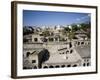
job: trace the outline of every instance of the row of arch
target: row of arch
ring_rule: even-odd
[[[48,65],[41,67],[44,68],[58,68],[71,67],[77,67],[79,65],[76,64],[72,65],[68,64],[70,65],[52,65],[46,66]]]
[[[61,40],[57,37],[53,38],[47,38],[49,39],[45,38],[41,38],[40,37],[41,41],[46,42],[56,42],[57,40],[57,42]],[[39,40],[38,36],[37,38],[34,38],[34,42],[38,42]],[[64,38],[63,41],[66,41]]]
[[[72,49],[70,50],[68,50],[64,52],[60,52],[59,54],[67,54],[70,53],[71,54],[75,51]]]
[[[55,65],[44,66],[41,68],[58,68],[71,67],[76,67],[80,66],[76,64],[72,65],[68,64],[70,65],[65,66],[67,65],[57,65],[53,66]],[[83,63],[82,67],[83,65],[83,67],[88,66],[90,66],[90,63]]]
[[[54,65],[44,66],[41,68],[58,68],[71,67],[78,67],[80,65],[76,64],[70,65],[71,64],[66,65],[62,64],[64,65]],[[87,66],[91,66],[90,65],[89,61],[88,63],[83,63],[82,67],[83,65],[83,67]]]
[[[83,66],[90,66],[90,65],[89,61],[88,63],[83,63]]]
[[[81,41],[80,42],[76,42],[76,45],[86,45],[91,44],[89,42],[85,41],[86,42]]]
[[[58,68],[71,67],[77,67],[79,65],[76,64],[72,65],[68,64],[70,65],[65,66],[67,65],[57,65],[53,66],[55,65],[44,66],[41,68]],[[38,67],[36,66],[32,66],[34,67],[23,67],[23,69],[38,69]],[[83,67],[88,66],[90,66],[90,63],[83,63]]]

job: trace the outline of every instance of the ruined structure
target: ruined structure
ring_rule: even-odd
[[[47,32],[46,31],[47,35],[42,33],[44,32],[42,31],[45,31],[45,29],[41,29],[41,30],[35,33],[35,32],[31,34],[25,35],[24,34],[24,38],[23,36],[25,42],[23,42],[23,69],[32,69],[49,68],[64,68],[69,67],[90,66],[91,64],[91,54],[90,54],[91,52],[90,47],[91,45],[90,40],[87,36],[85,31],[79,31],[75,32],[75,37],[77,37],[77,39],[72,39],[70,40],[67,35],[62,35],[62,32],[59,30],[62,30],[62,27],[61,29],[55,28],[48,28],[47,31],[49,31],[49,33]]]

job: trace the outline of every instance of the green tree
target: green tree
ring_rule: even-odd
[[[25,35],[29,34],[34,33],[34,29],[30,26],[26,27],[28,26],[24,26],[23,29],[23,35]]]
[[[79,24],[82,26],[80,28],[85,31],[88,31],[86,30],[91,28],[91,27],[90,23],[85,23],[87,24],[84,23]]]
[[[72,30],[68,27],[64,27],[64,30],[68,32],[70,32]]]
[[[43,36],[45,37],[50,36],[50,32],[47,30],[46,30],[42,32]]]
[[[83,23],[79,24],[82,26],[80,28],[85,31],[88,38],[92,37],[91,36],[90,33],[91,35],[91,23],[90,22],[88,23]]]
[[[75,33],[73,32],[69,32],[68,35],[69,40],[71,40],[75,37]]]
[[[62,34],[68,36],[68,33],[72,30],[68,27],[64,27],[63,31],[62,29]]]
[[[76,24],[75,24],[70,25],[72,26],[72,31],[74,32],[80,29],[79,28]]]
[[[42,63],[48,60],[50,56],[50,52],[46,49],[44,49],[40,51],[38,55],[39,59],[39,65],[38,65],[40,69],[42,67]]]

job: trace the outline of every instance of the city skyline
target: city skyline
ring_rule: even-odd
[[[23,10],[23,26],[48,26],[52,25],[50,26],[57,25],[70,25],[76,23],[81,23],[90,22],[91,18],[90,13],[82,13],[68,12],[60,12],[46,11],[39,11],[27,10]]]

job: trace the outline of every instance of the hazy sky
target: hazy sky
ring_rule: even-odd
[[[23,25],[26,26],[36,26],[51,25],[69,25],[75,23],[89,22],[90,20],[90,14],[88,13],[80,13],[66,12],[60,12],[46,11],[41,11],[27,10],[23,10]]]

